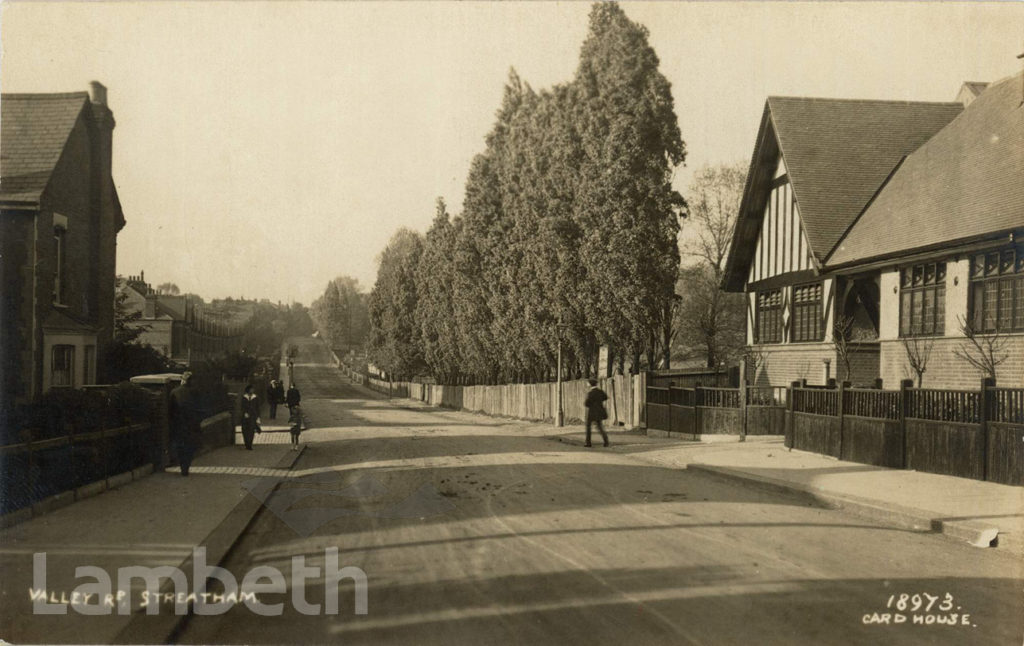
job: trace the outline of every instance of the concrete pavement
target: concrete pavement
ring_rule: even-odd
[[[96,582],[92,575],[77,576],[76,567],[95,566],[107,573],[116,587],[117,569],[134,566],[153,567],[172,566],[190,573],[194,547],[206,547],[208,564],[216,564],[228,551],[259,509],[259,502],[250,497],[245,486],[255,480],[281,478],[300,455],[289,449],[287,433],[265,432],[257,437],[253,451],[246,451],[240,444],[220,448],[197,457],[187,478],[175,467],[0,531],[0,639],[15,643],[161,643],[175,628],[178,618],[165,610],[155,617],[139,616],[138,602],[144,588],[141,580],[134,580],[129,594],[134,612],[122,615],[116,599],[108,614],[93,616],[82,614],[72,592],[81,585]],[[30,589],[44,589],[62,614],[39,614],[33,610]],[[45,569],[33,572],[34,554],[45,554]]]
[[[900,528],[926,532],[937,532],[954,540],[967,542],[978,547],[997,547],[1001,550],[1024,554],[1024,488],[914,471],[892,469],[842,461],[812,453],[788,450],[779,437],[751,437],[744,443],[686,444],[669,448],[635,451],[636,455],[655,464],[700,471],[762,487],[777,488],[808,495],[830,507],[837,508]]]

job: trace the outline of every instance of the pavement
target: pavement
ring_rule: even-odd
[[[696,471],[766,489],[782,490],[807,496],[826,507],[839,509],[901,529],[934,533],[979,547],[995,547],[1024,555],[1024,488],[910,470],[893,469],[843,461],[831,457],[784,447],[782,436],[748,436],[746,442],[738,442],[738,436],[704,436],[701,441],[646,436],[642,431],[612,430],[610,434],[612,449],[660,466]],[[560,441],[583,446],[583,433],[577,432],[552,436]]]
[[[236,445],[219,448],[195,458],[189,477],[182,477],[177,466],[77,502],[0,531],[0,639],[13,643],[163,643],[175,631],[179,618],[170,610],[151,617],[141,614],[138,602],[145,588],[141,578],[131,581],[131,608],[120,606],[116,598],[101,617],[82,614],[72,591],[100,580],[91,574],[78,575],[76,568],[92,565],[106,572],[116,589],[118,568],[171,566],[181,568],[191,579],[193,548],[205,547],[207,564],[218,564],[248,525],[262,504],[247,492],[257,483],[282,479],[302,452],[291,451],[287,427],[270,425],[255,439],[253,451],[245,451],[239,435]],[[47,599],[57,614],[34,613],[30,589],[46,589]],[[34,568],[35,554],[45,554],[45,566]]]

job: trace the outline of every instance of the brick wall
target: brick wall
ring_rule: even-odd
[[[846,374],[846,369],[841,360],[836,367],[835,375],[838,380],[850,381],[854,386],[871,386],[880,375],[880,352],[877,344],[872,344],[855,345],[851,347],[850,358],[850,374]]]
[[[816,343],[807,344],[763,345],[753,347],[764,355],[763,365],[757,366],[752,382],[757,385],[785,386],[796,380],[806,379],[809,384],[820,385],[826,384],[823,359],[830,359],[830,375],[835,377],[837,365],[835,349],[830,344]]]
[[[923,378],[922,387],[929,388],[976,389],[983,375],[968,363],[952,354],[955,347],[966,345],[967,341],[960,338],[934,339],[931,353]],[[914,372],[910,369],[903,343],[899,341],[882,341],[881,346],[880,368],[885,388],[895,388],[902,379],[916,379]],[[1006,336],[1006,345],[1003,351],[1009,358],[997,369],[997,384],[1006,387],[1024,387],[1024,333]]]

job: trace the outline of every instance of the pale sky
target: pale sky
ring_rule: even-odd
[[[115,118],[113,171],[127,223],[118,238],[118,273],[144,273],[152,284],[170,282],[206,298],[241,296],[310,303],[336,275],[353,275],[367,291],[376,279],[376,257],[398,227],[427,230],[437,195],[445,198],[452,213],[460,212],[466,174],[493,123],[510,66],[537,90],[571,80],[586,31],[589,3],[446,3],[184,2],[7,2],[2,6],[0,80],[4,92],[61,92],[86,90],[91,79],[106,84]],[[670,80],[688,159],[675,178],[680,192],[701,165],[749,159],[767,95],[952,101],[962,81],[993,81],[1019,71],[1024,43],[1024,3],[822,3],[626,2],[626,15],[647,26],[664,75]]]

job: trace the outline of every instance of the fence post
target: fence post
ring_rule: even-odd
[[[913,386],[913,381],[909,379],[903,379],[900,383],[899,425],[902,443],[902,469],[908,469],[908,450],[906,420],[909,404],[910,390]]]
[[[746,361],[742,360],[739,364],[739,378],[738,382],[739,392],[740,438],[740,442],[745,442],[747,430],[747,395],[746,372]]]
[[[800,387],[801,381],[792,381],[787,393],[787,412],[785,422],[785,444],[790,451],[794,448],[794,398],[796,389]]]
[[[841,461],[843,458],[844,437],[845,399],[847,384],[846,380],[839,383],[837,412],[839,419],[838,455],[837,456]],[[830,380],[833,384],[835,380]]]
[[[29,479],[29,496],[28,505],[31,509],[38,497],[37,494],[39,486],[39,472],[33,439],[35,434],[35,430],[30,428],[26,431],[28,436],[27,441]]]
[[[701,396],[701,389],[700,382],[694,385],[693,414],[693,432],[695,439],[701,434],[702,428],[702,415],[700,414]]]
[[[982,479],[987,482],[989,474],[989,452],[990,448],[989,425],[988,423],[989,419],[991,399],[991,393],[990,388],[995,387],[995,381],[989,377],[981,379],[980,390],[980,430],[983,436],[983,468]]]

